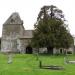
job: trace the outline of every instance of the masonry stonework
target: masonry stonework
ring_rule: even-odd
[[[12,14],[6,21],[3,25],[2,33],[1,44],[1,52],[6,52],[10,51],[13,52],[26,53],[30,53],[34,52],[32,53],[36,52],[37,49],[32,50],[32,47],[30,45],[31,40],[33,36],[32,32],[34,31],[32,30],[25,30],[23,24],[23,22],[20,17],[18,13],[17,14],[16,12]],[[59,49],[54,48],[53,50],[53,54],[59,53],[57,54],[62,53],[63,54],[64,53],[64,49],[63,48],[59,48]],[[47,48],[39,48],[39,53],[47,53]],[[67,50],[65,51],[72,51],[70,52],[74,53],[74,48],[72,48],[74,47],[70,48]]]
[[[13,13],[7,20],[3,25],[3,30],[2,28],[3,31],[2,32],[1,45],[1,52],[5,52],[9,51],[16,52],[21,52],[25,53],[26,51],[25,52],[26,48],[27,44],[28,45],[30,40],[32,37],[32,30],[25,30],[23,24],[23,22],[20,17],[18,13]]]

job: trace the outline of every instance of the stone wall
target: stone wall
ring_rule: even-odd
[[[11,50],[13,52],[17,52],[18,51],[17,46],[17,40],[21,35],[22,37],[24,33],[22,32],[24,32],[24,28],[22,24],[13,24],[9,25],[11,24],[7,24],[5,25],[4,23],[3,27],[2,31],[3,29],[2,33],[1,44],[1,51],[3,52],[7,52],[5,51]]]
[[[17,47],[19,52],[22,53],[26,53],[26,47],[30,44],[31,40],[31,39],[20,38],[17,40],[18,46]]]

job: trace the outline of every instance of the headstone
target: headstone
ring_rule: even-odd
[[[75,64],[75,60],[72,61],[67,59],[68,58],[64,57],[64,63],[67,64]]]
[[[68,62],[67,58],[65,56],[64,58],[64,63],[67,64]]]
[[[39,66],[41,69],[42,65],[42,62],[40,60],[39,62]]]
[[[8,54],[8,64],[11,64],[12,62],[12,55],[10,54]]]

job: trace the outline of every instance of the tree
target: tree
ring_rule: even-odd
[[[40,12],[38,16],[36,24],[33,26],[35,26],[35,30],[33,32],[33,37],[32,42],[33,46],[38,47],[38,48],[41,47],[47,47],[48,53],[51,53],[52,55],[53,49],[54,48],[69,48],[73,43],[73,38],[70,33],[67,29],[67,26],[64,21],[65,21],[64,16],[62,11],[60,10],[55,6],[51,5],[52,6],[44,6],[42,7]]]

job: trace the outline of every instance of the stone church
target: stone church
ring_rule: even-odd
[[[31,42],[31,40],[33,36],[32,32],[34,31],[32,30],[25,30],[23,24],[23,22],[20,17],[18,13],[17,14],[16,12],[12,14],[6,21],[3,25],[2,33],[1,44],[1,52],[12,52],[27,53],[32,53],[36,51],[36,50],[33,49],[30,44]],[[63,53],[64,52],[63,48],[59,48],[59,50],[58,50],[54,48],[53,50],[53,54],[59,53]],[[45,52],[46,53],[47,52],[47,48],[39,48],[39,52],[41,53]],[[74,52],[74,48],[72,47],[67,50],[65,51],[71,51],[73,53]]]
[[[18,13],[16,13],[16,12],[12,14],[6,21],[3,25],[2,33],[1,44],[1,52],[11,52],[9,51],[14,52],[26,53],[29,52],[27,53],[32,53],[32,47],[30,46],[29,45],[31,41],[32,35],[32,31],[34,30],[25,30],[23,24],[23,22],[20,17]]]

